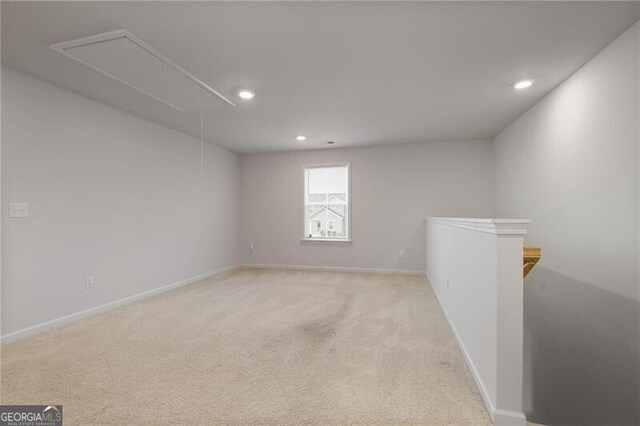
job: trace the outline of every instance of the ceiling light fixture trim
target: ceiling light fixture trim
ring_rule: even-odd
[[[523,79],[525,80],[520,80],[516,82],[512,85],[514,89],[519,90],[521,90],[529,88],[534,84],[534,80],[530,79]]]
[[[245,89],[243,89],[238,91],[238,96],[243,99],[248,100],[253,99],[255,96],[255,92],[251,91],[253,90]]]

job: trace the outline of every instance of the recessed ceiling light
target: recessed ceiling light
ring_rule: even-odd
[[[301,141],[302,141],[306,140],[306,136],[302,135],[298,135],[297,137],[296,135],[296,140]]]
[[[533,80],[527,79],[526,80],[522,80],[518,81],[515,83],[513,85],[514,88],[519,90],[526,89],[532,86],[534,82]]]
[[[243,99],[249,100],[255,97],[255,93],[253,91],[245,89],[238,91],[238,96]]]

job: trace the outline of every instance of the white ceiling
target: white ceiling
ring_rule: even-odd
[[[49,48],[50,44],[122,28],[130,31],[237,104],[235,108],[222,104],[205,110],[205,133],[208,140],[237,152],[256,152],[320,147],[319,142],[333,140],[336,147],[485,138],[491,138],[640,18],[640,2],[593,2],[193,2],[6,2],[2,2],[2,63],[62,87],[199,137],[199,111],[180,113]],[[536,79],[536,84],[529,91],[515,92],[510,84],[523,77]],[[235,95],[239,88],[250,87],[258,94],[253,101],[239,101]],[[304,143],[295,141],[297,133],[309,136]]]

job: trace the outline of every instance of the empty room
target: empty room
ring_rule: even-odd
[[[499,2],[343,1],[2,1],[1,5],[1,159],[0,425],[489,425],[640,425],[640,2],[596,1]]]

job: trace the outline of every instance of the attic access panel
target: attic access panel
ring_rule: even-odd
[[[171,60],[126,30],[118,30],[51,45],[51,48],[108,76],[154,99],[182,112],[190,109],[203,108],[221,102],[235,107],[234,103],[229,100]]]

